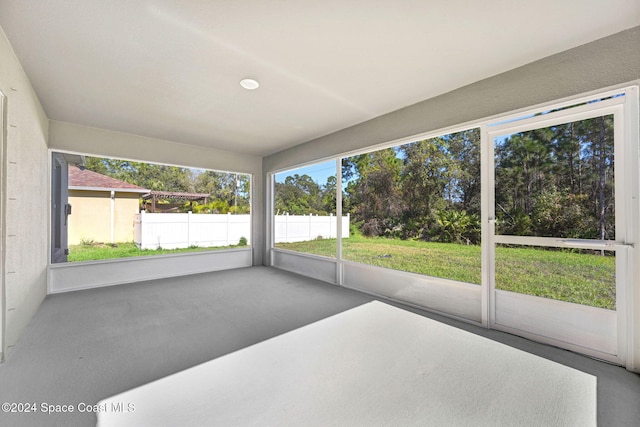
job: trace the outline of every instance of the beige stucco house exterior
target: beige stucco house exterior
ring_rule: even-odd
[[[139,200],[141,195],[149,192],[149,190],[91,171],[81,169],[75,166],[69,166],[69,202],[72,206],[72,213],[68,218],[68,245],[77,245],[83,242],[102,242],[106,243],[133,242],[134,220],[134,215],[139,213]]]

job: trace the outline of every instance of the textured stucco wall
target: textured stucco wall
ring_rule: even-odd
[[[3,237],[6,250],[3,275],[5,291],[5,325],[4,350],[13,346],[46,295],[47,289],[47,269],[49,252],[49,166],[47,145],[48,120],[4,33],[0,31],[0,90],[6,97],[6,156],[3,160],[6,190],[1,196],[4,201],[6,213],[6,228]]]
[[[72,213],[69,217],[68,241],[69,245],[79,245],[83,239],[96,242],[111,243],[111,198],[110,191],[97,191],[69,190],[69,202],[72,206]],[[116,192],[114,203],[114,242],[133,242],[134,217],[139,211],[140,194]]]

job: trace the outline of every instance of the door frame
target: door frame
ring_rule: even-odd
[[[68,214],[67,210],[68,202],[68,163],[63,153],[52,152],[51,157],[51,263],[67,262],[68,248],[67,244],[68,238],[67,228],[68,220]],[[59,169],[59,176],[56,174]]]
[[[500,122],[482,125],[482,133],[483,199],[482,226],[483,240],[483,322],[487,327],[513,333],[624,365],[628,359],[634,360],[631,344],[634,331],[632,319],[633,290],[636,279],[632,271],[638,255],[634,248],[638,242],[637,224],[633,224],[633,218],[638,218],[638,150],[637,139],[626,130],[638,124],[637,117],[633,118],[633,112],[637,112],[637,87],[631,87],[567,102],[544,109],[502,118]],[[614,114],[614,139],[616,166],[615,170],[616,242],[590,241],[572,241],[568,239],[509,236],[496,235],[495,196],[494,137],[600,116]],[[608,310],[499,290],[495,289],[495,253],[496,243],[501,243],[616,250],[616,311]],[[501,316],[497,316],[500,304],[499,300],[508,300],[514,307],[514,312],[503,311]],[[533,114],[569,106],[556,112],[535,116]],[[535,311],[545,314],[537,317],[528,315]],[[604,97],[604,101],[581,104]],[[576,334],[580,335],[576,341],[572,342]],[[623,93],[625,97],[614,97]],[[516,322],[521,317],[524,321]],[[587,322],[588,328],[582,327]],[[589,332],[592,327],[595,333]]]

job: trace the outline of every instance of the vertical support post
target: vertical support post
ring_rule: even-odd
[[[289,218],[289,214],[287,211],[285,214],[285,231],[284,242],[287,243],[289,242],[288,237],[288,230]]]
[[[140,248],[142,249],[146,249],[146,244],[145,225],[145,220],[146,210],[142,210],[140,213],[140,225],[139,223],[140,229]]]
[[[334,217],[333,213],[330,213],[329,218],[328,224],[329,226],[329,232],[328,234],[329,238],[337,238],[337,235],[334,235],[334,230],[338,227],[333,227],[334,221],[334,219],[338,220],[337,219],[337,217],[335,218]]]
[[[626,190],[627,209],[625,217],[627,224],[626,243],[637,245],[640,241],[640,230],[637,219],[640,214],[640,188],[638,176],[640,154],[639,150],[640,134],[639,118],[640,114],[640,97],[638,85],[626,89],[626,100],[624,113],[625,129],[624,127],[625,154],[624,158],[627,160],[625,182],[627,183]],[[640,252],[636,249],[627,249],[628,272],[623,292],[625,308],[624,315],[619,315],[618,322],[624,324],[626,359],[626,368],[631,371],[640,373],[640,262]]]
[[[192,243],[191,234],[191,227],[192,211],[188,211],[187,214],[187,246],[188,248],[191,247],[191,241]]]
[[[115,191],[112,190],[110,193],[110,199],[111,197],[110,206],[110,243],[113,245],[115,242]]]
[[[336,226],[336,285],[343,285],[343,276],[342,253],[342,216],[342,169],[341,171],[342,158],[338,158],[336,161],[336,219],[337,217]]]
[[[266,217],[264,222],[265,228],[264,251],[265,249],[263,260],[266,262],[267,266],[273,266],[273,248],[275,247],[276,239],[276,216],[274,212],[275,207],[274,198],[275,185],[274,180],[274,175],[270,173],[266,175],[266,182],[264,183],[266,188],[266,198],[264,206],[266,207],[265,214]],[[254,187],[253,175],[251,178],[251,189],[252,193],[251,202],[251,212],[253,212],[253,195],[258,189]]]
[[[493,294],[492,287],[494,258],[493,254],[495,247],[492,234],[495,233],[495,209],[493,198],[489,193],[494,191],[494,177],[493,142],[489,136],[489,131],[487,125],[482,125],[480,129],[481,133],[480,149],[481,161],[481,261],[482,269],[481,286],[482,290],[481,299],[481,324],[487,328],[491,327],[493,309]]]
[[[229,212],[227,213],[226,226],[226,236],[227,244],[225,245],[229,246],[230,244],[230,221],[231,213]]]

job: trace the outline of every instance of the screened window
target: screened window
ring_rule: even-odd
[[[345,158],[342,162],[343,192],[343,211],[350,214],[352,234],[348,241],[343,241],[343,256],[345,260],[476,284],[481,284],[480,219],[480,129],[472,129]]]
[[[276,174],[274,178],[274,244],[276,248],[315,255],[336,258],[337,219],[336,214],[336,161],[328,161]],[[348,237],[348,216],[343,221],[343,226],[346,230],[342,237]]]
[[[66,199],[67,210],[52,216],[54,220],[61,217],[68,244],[68,262],[72,262],[236,248],[251,245],[251,180],[250,175],[106,158],[85,156],[83,164],[67,164],[68,185],[60,190]]]

